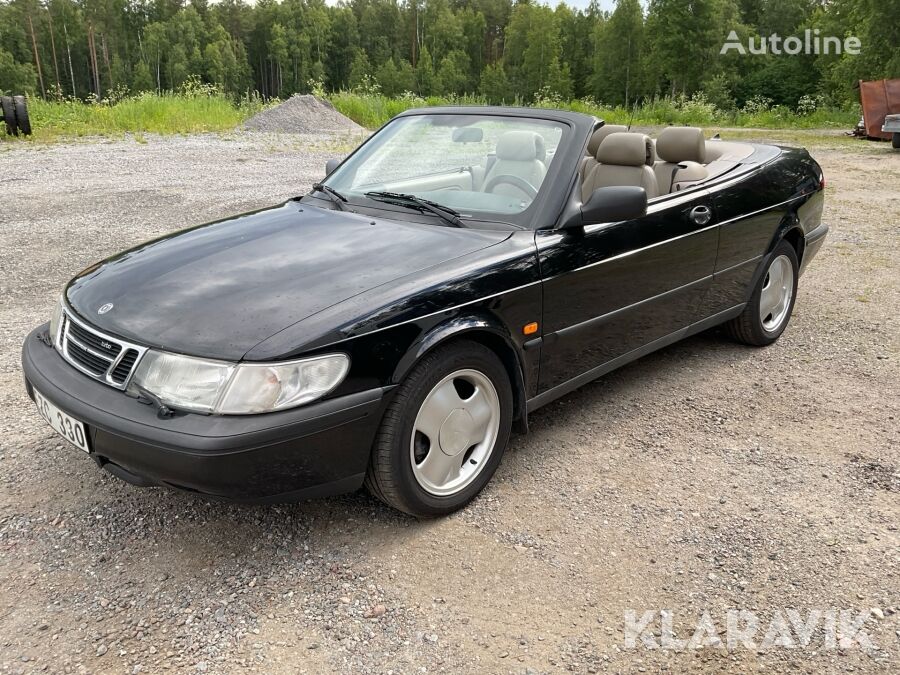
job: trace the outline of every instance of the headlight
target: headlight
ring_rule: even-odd
[[[131,382],[155,395],[163,402],[174,407],[206,412],[213,412],[223,387],[227,384],[235,368],[233,364],[196,358],[156,351],[147,351],[141,362]]]
[[[62,315],[62,300],[60,297],[57,301],[52,311],[50,319],[50,338],[53,345],[58,349],[60,348],[58,337]]]
[[[240,364],[208,360],[151,350],[145,354],[132,380],[133,388],[142,388],[159,398],[163,403],[178,408],[218,414],[249,414],[269,412],[291,408],[321,397],[333,389],[343,380],[349,368],[349,358],[342,353],[288,362],[265,364],[252,363]]]

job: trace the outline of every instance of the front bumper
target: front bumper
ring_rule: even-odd
[[[890,115],[886,117],[886,118],[882,128],[882,131],[886,133],[900,133],[900,115]]]
[[[218,416],[183,414],[160,420],[154,407],[140,402],[75,370],[36,336],[47,329],[46,324],[34,330],[23,344],[22,361],[28,394],[33,400],[35,387],[59,408],[86,424],[92,459],[115,475],[137,485],[165,485],[238,501],[291,501],[357,490],[363,482],[371,447],[381,416],[387,390],[379,388],[315,403],[288,411],[250,416]]]

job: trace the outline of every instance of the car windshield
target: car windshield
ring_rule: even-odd
[[[462,217],[498,218],[523,212],[536,200],[544,184],[548,169],[567,127],[563,123],[524,117],[453,114],[428,114],[397,118],[385,127],[327,179],[324,184],[350,199],[385,200],[385,196],[372,193],[397,193],[391,203],[399,205],[398,195],[411,195],[454,210]],[[409,199],[404,204],[415,206]]]

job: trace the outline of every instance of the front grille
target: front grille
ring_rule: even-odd
[[[109,369],[111,362],[95,355],[84,349],[79,345],[70,339],[67,345],[67,351],[70,357],[96,376],[102,376]]]
[[[97,335],[78,325],[73,323],[69,329],[69,335],[71,339],[76,340],[84,347],[93,350],[102,354],[110,359],[114,359],[121,351],[121,345],[102,338]]]
[[[138,357],[138,352],[133,349],[128,349],[125,354],[113,370],[111,376],[112,380],[119,384],[123,383],[127,380]]]
[[[125,388],[138,362],[147,348],[132,344],[105,334],[73,318],[68,311],[64,309],[58,336],[54,336],[54,341],[63,357],[72,365],[82,372],[111,386],[121,389]]]

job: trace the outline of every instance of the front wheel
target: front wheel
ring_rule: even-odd
[[[765,346],[777,340],[786,328],[791,316],[796,296],[799,273],[799,268],[796,252],[789,242],[782,240],[767,259],[765,271],[758,282],[745,309],[741,315],[725,324],[726,329],[733,338],[748,345]]]
[[[510,382],[505,368],[495,353],[477,342],[461,341],[437,349],[421,360],[398,389],[385,414],[375,442],[366,481],[369,491],[388,505],[415,516],[430,517],[448,514],[463,507],[480,492],[489,481],[499,464],[509,439],[512,419],[513,400]]]
[[[900,149],[900,132],[894,132],[892,135],[892,147],[895,149]]]

